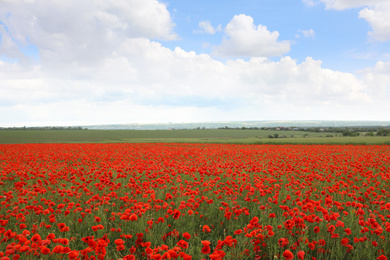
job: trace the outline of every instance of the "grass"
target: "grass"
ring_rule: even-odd
[[[224,130],[212,129],[210,130],[4,130],[0,131],[0,144],[37,143],[159,143],[157,142],[165,143],[169,142],[182,143],[229,143],[252,144],[390,144],[390,137],[372,137],[366,136],[348,137],[344,137],[340,134],[323,132],[285,131],[251,130]],[[278,134],[280,138],[268,138],[268,135]],[[325,137],[328,135],[332,135],[332,137]]]

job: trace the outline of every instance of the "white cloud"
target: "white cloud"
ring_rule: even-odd
[[[289,57],[283,57],[277,62],[271,62],[263,58],[254,58],[247,62],[241,62],[237,61],[229,65],[240,75],[243,91],[248,93],[271,96],[277,100],[283,100],[288,103],[300,104],[298,102],[304,102],[308,105],[345,102],[345,103],[364,102],[369,102],[370,98],[365,93],[365,87],[354,75],[325,69],[321,67],[321,61],[313,59],[309,57],[302,63],[298,64]],[[246,83],[243,87],[242,81]]]
[[[384,3],[379,3],[373,6],[374,7],[369,7],[365,8],[359,12],[359,17],[365,19],[371,26],[373,30],[372,32],[369,32],[369,36],[376,40],[381,41],[386,41],[390,40],[390,2],[382,2]]]
[[[194,31],[196,33],[200,33],[215,34],[217,32],[222,30],[222,29],[221,25],[219,25],[215,28],[211,25],[210,21],[206,20],[199,23],[199,29]]]
[[[308,29],[310,30],[298,30],[298,34],[296,34],[296,37],[299,38],[301,37],[301,35],[307,38],[314,38],[314,36],[315,34],[313,29]]]
[[[368,33],[371,38],[378,41],[390,41],[390,1],[386,0],[318,0],[323,3],[324,3],[327,9],[344,10],[354,8],[365,8],[359,11],[359,17],[365,19],[369,23],[373,30]],[[304,3],[308,5],[313,5],[316,3],[312,0],[303,0]]]
[[[23,125],[51,122],[58,124],[76,124],[146,122],[165,122],[272,119],[382,119],[386,117],[388,107],[390,76],[389,63],[378,63],[377,67],[361,72],[362,81],[352,74],[322,68],[321,61],[308,58],[303,63],[298,63],[289,57],[284,57],[277,61],[271,61],[266,58],[252,58],[248,61],[240,60],[229,60],[225,63],[220,62],[205,54],[200,55],[177,48],[173,51],[156,42],[140,38],[126,40],[117,50],[117,54],[99,65],[87,68],[80,66],[69,68],[61,75],[51,71],[45,72],[43,67],[31,67],[27,69],[16,64],[0,62],[0,104],[0,114],[13,115],[1,119],[3,123],[19,122]],[[378,110],[374,115],[369,114]],[[375,91],[370,88],[375,86]]]
[[[62,1],[58,0],[49,1],[43,0],[30,1],[24,0],[19,0],[3,4],[0,13],[0,20],[7,26],[14,41],[23,46],[31,43],[38,47],[41,60],[51,66],[60,67],[64,64],[68,65],[77,63],[91,66],[98,63],[113,54],[122,41],[131,38],[143,37],[153,39],[172,40],[178,37],[173,31],[174,25],[166,6],[156,0],[118,0],[114,1],[94,0],[79,1],[75,0]]]
[[[388,100],[390,100],[390,62],[386,62],[378,61],[374,68],[369,68],[359,71],[359,73],[362,78],[363,82],[368,86],[368,93],[372,96],[377,100],[381,100],[388,103]]]
[[[279,33],[276,31],[272,32],[268,31],[267,27],[262,25],[255,25],[252,17],[241,14],[239,15],[235,15],[231,21],[226,26],[224,30],[225,36],[221,45],[215,47],[213,55],[224,57],[260,57],[281,56],[290,51],[290,41],[278,41]]]
[[[255,26],[251,17],[242,15],[234,17],[225,29],[225,34],[230,37],[220,47],[226,48],[224,54],[244,56],[248,55],[264,57],[253,57],[246,61],[239,59],[221,62],[208,55],[185,51],[177,46],[173,51],[150,38],[169,38],[174,35],[169,14],[162,10],[156,12],[162,16],[170,30],[156,32],[147,30],[137,33],[138,27],[128,28],[132,18],[121,16],[120,7],[124,8],[128,4],[141,4],[141,1],[90,2],[90,9],[80,3],[80,10],[71,11],[66,2],[37,0],[33,6],[24,1],[12,2],[12,15],[1,17],[12,35],[2,49],[15,58],[19,55],[12,39],[16,39],[18,43],[25,44],[31,40],[39,49],[42,62],[35,66],[20,62],[12,63],[0,61],[0,125],[52,125],[142,122],[163,122],[282,119],[383,119],[388,117],[389,105],[390,63],[378,63],[376,67],[361,71],[359,76],[323,68],[320,60],[308,58],[301,64],[287,56],[275,61],[268,60],[265,56],[281,55],[289,50],[290,43],[277,41],[278,32],[269,32],[263,25]],[[152,19],[144,18],[144,28],[166,28]],[[151,6],[160,7],[159,1],[142,1],[148,11]],[[27,4],[29,8],[15,8],[14,3]],[[239,36],[249,41],[248,52],[244,52],[246,46]],[[239,52],[233,52],[229,47],[237,47]],[[54,6],[58,12],[56,16],[52,15]],[[1,35],[9,35],[4,30]]]
[[[24,56],[16,42],[12,40],[12,36],[10,34],[6,29],[5,25],[0,24],[0,34],[1,38],[0,45],[0,54],[6,55],[8,57],[20,58]]]
[[[356,8],[376,3],[381,1],[383,0],[319,0],[324,3],[327,9],[343,10],[352,8]]]

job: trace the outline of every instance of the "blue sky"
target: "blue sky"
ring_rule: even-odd
[[[239,14],[244,14],[252,17],[256,25],[261,24],[267,26],[268,30],[280,32],[279,39],[293,41],[291,51],[287,54],[301,62],[308,56],[323,60],[324,66],[339,70],[352,72],[358,69],[362,69],[368,66],[372,66],[376,63],[376,59],[366,59],[358,58],[358,53],[367,53],[372,51],[383,52],[390,47],[389,43],[382,44],[377,42],[371,42],[367,37],[367,33],[370,29],[369,23],[358,17],[359,8],[355,8],[341,11],[333,10],[326,10],[323,4],[312,6],[306,5],[299,0],[234,1],[226,1],[222,4],[217,1],[166,1],[168,9],[173,15],[176,26],[175,30],[182,40],[165,43],[167,47],[173,48],[178,45],[186,51],[195,51],[199,53],[211,53],[212,47],[220,44],[223,36],[222,30],[212,35],[193,32],[199,30],[199,23],[203,21],[210,21],[211,25],[215,27],[219,25],[224,26],[229,23],[233,16]],[[312,37],[305,37],[301,31],[313,30],[314,34]],[[205,43],[209,44],[208,48],[202,47]]]
[[[0,2],[0,126],[106,124],[258,120],[389,120],[390,78],[390,2],[385,0],[244,0],[240,1],[170,0],[163,1],[151,0],[91,0],[83,2],[51,0],[16,0]]]

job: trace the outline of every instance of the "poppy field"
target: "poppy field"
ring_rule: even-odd
[[[136,144],[122,143],[118,144],[10,144],[0,145],[0,260],[15,259],[254,259],[390,259],[390,145],[243,145],[221,144]]]

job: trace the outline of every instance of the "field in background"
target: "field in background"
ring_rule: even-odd
[[[356,137],[345,137],[338,133],[294,131],[254,130],[239,130],[231,129],[227,130],[215,129],[205,130],[4,130],[0,131],[0,144],[37,143],[139,143],[154,143],[158,142],[167,143],[231,143],[254,144],[270,143],[283,144],[390,144],[390,136],[381,137],[379,136],[364,136],[364,134]],[[273,136],[277,134],[279,138],[269,138],[270,135]]]

